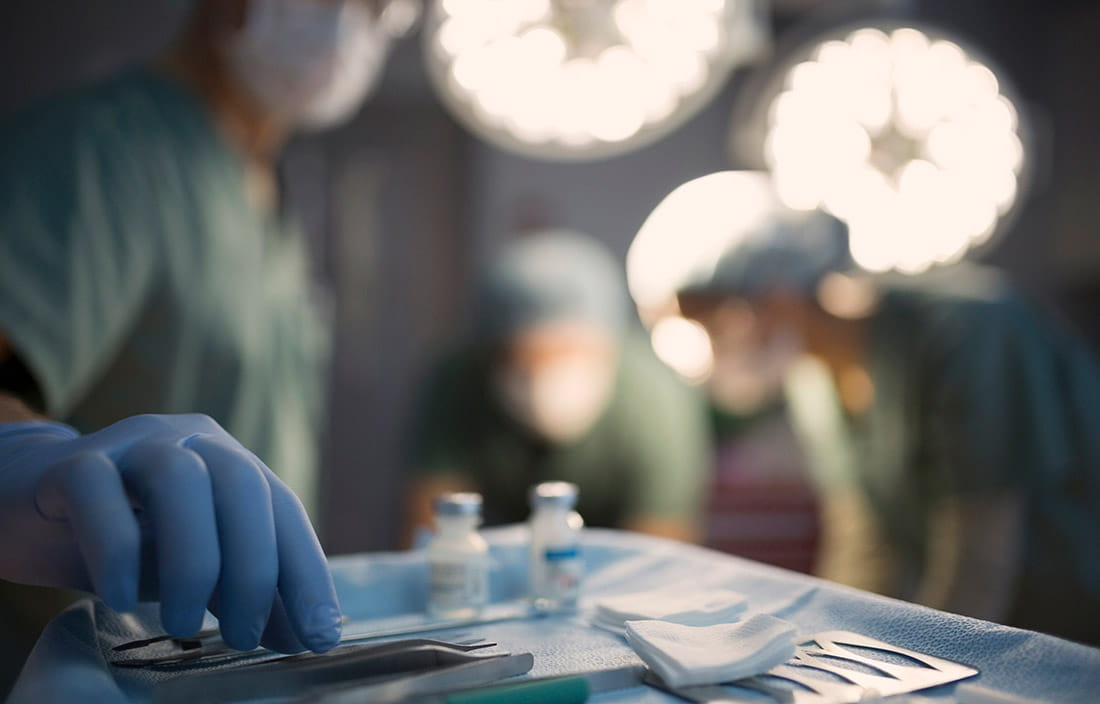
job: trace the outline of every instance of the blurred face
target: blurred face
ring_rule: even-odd
[[[220,48],[235,79],[258,106],[291,127],[317,129],[332,126],[350,118],[368,95],[380,76],[390,40],[379,21],[382,3],[370,0],[245,0],[240,7],[240,17],[236,27],[223,38]]]
[[[685,316],[695,319],[705,327],[711,340],[714,356],[714,369],[708,385],[714,401],[721,407],[736,413],[749,413],[776,399],[782,391],[784,377],[803,352],[803,342],[796,307],[787,299],[779,297],[765,297],[755,302],[731,298],[681,299],[681,308]]]
[[[529,329],[515,336],[504,351],[494,382],[498,397],[504,410],[538,435],[553,442],[564,443],[579,440],[598,420],[606,408],[613,390],[617,361],[617,343],[610,333],[594,325],[577,322],[564,322],[544,325]]]

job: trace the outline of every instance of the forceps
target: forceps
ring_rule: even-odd
[[[232,661],[246,662],[273,655],[272,651],[261,648],[251,651],[238,651],[225,644],[216,628],[203,630],[191,638],[179,638],[168,635],[161,635],[123,643],[111,649],[110,664],[122,667],[153,667],[159,669],[170,669],[209,664],[222,664]],[[404,622],[368,632],[345,634],[340,641],[341,645],[414,634],[443,631],[515,620],[530,616],[526,609],[504,607],[494,610],[489,614],[467,619]]]
[[[430,646],[457,652],[465,652],[492,647],[497,644],[482,639],[454,642],[423,638],[398,640],[378,645],[369,645],[344,643],[325,654],[306,653],[287,655],[261,648],[250,651],[236,651],[222,642],[216,629],[201,632],[192,638],[179,638],[160,636],[126,643],[112,648],[111,664],[118,667],[137,668],[148,668],[165,671],[172,671],[239,661],[241,665],[288,661],[299,661],[319,657],[355,655],[368,656],[394,651],[400,652],[423,646]]]
[[[309,653],[240,664],[232,668],[204,670],[182,674],[159,684],[153,694],[156,704],[191,704],[196,701],[223,702],[292,696],[315,692],[380,683],[403,690],[426,679],[449,686],[484,684],[529,671],[534,663],[530,653],[481,655],[468,652],[496,644],[458,645],[425,639],[414,639],[382,644],[344,646],[324,654]]]

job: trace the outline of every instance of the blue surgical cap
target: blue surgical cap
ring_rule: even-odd
[[[545,230],[522,236],[506,245],[490,263],[480,283],[477,323],[480,334],[491,339],[504,339],[522,330],[546,323],[568,321],[589,322],[617,334],[626,326],[629,309],[622,266],[610,251],[593,238],[568,230]]]
[[[679,288],[682,293],[709,293],[748,297],[779,289],[809,294],[813,292],[822,278],[830,272],[850,269],[852,265],[848,247],[847,226],[840,220],[820,210],[810,211],[781,210],[767,219],[756,229],[734,243],[720,256],[713,270],[702,273]]]

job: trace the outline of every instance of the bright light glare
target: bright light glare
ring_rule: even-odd
[[[439,69],[446,99],[458,104],[459,117],[473,117],[480,127],[505,134],[510,140],[568,151],[600,145],[625,144],[697,109],[700,101],[691,99],[717,86],[745,47],[731,45],[731,26],[746,17],[755,0],[615,0],[592,3],[566,3],[547,0],[437,0],[435,22],[426,33],[431,64]]]
[[[710,339],[704,327],[698,323],[678,316],[670,316],[660,319],[654,326],[651,333],[651,340],[654,351],[660,359],[689,382],[698,384],[708,379],[713,370],[714,361]]]
[[[713,269],[721,255],[741,238],[757,228],[776,212],[779,204],[768,176],[760,172],[725,171],[711,174],[690,181],[676,188],[658,205],[645,221],[631,245],[626,260],[628,287],[644,321],[652,322],[668,307],[678,289],[686,283],[697,278],[705,278]]]
[[[783,88],[771,103],[765,153],[780,199],[795,210],[822,207],[849,223],[852,258],[866,270],[917,273],[937,264],[955,262],[971,248],[985,242],[1019,195],[1019,177],[1026,159],[1015,106],[1001,93],[1000,83],[990,68],[971,58],[960,45],[908,27],[888,33],[871,27],[817,44],[805,60],[789,69]]]

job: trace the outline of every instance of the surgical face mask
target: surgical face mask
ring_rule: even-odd
[[[721,407],[736,413],[751,413],[777,398],[782,391],[784,378],[804,352],[803,340],[796,329],[781,325],[771,330],[766,339],[753,341],[743,340],[734,345],[716,345],[713,372],[709,382],[710,391],[716,403]]]
[[[232,70],[243,86],[260,105],[294,127],[319,129],[335,125],[351,117],[379,80],[388,46],[388,37],[373,20],[364,3],[357,0],[326,2],[322,0],[249,0],[249,9],[244,28],[228,40],[224,48]]]
[[[603,360],[574,359],[558,361],[545,365],[533,372],[507,368],[497,374],[496,389],[502,406],[507,413],[539,435],[553,442],[564,443],[579,439],[595,424],[606,408],[611,396],[614,380],[614,368]]]

